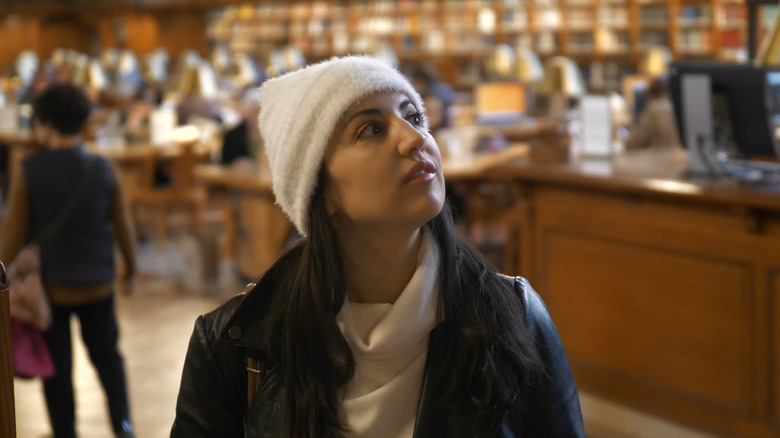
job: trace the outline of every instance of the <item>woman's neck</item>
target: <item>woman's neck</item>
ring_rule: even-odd
[[[347,298],[352,302],[365,303],[394,303],[403,291],[416,271],[418,254],[422,238],[422,230],[418,229],[411,232],[384,229],[380,230],[352,227],[348,230],[336,230],[344,266]]]

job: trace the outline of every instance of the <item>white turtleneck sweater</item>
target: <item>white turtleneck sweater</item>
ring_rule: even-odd
[[[439,265],[439,254],[437,244],[429,232],[424,231],[417,259],[417,268],[410,281],[394,304],[366,304],[346,302],[336,317],[339,326],[352,350],[356,364],[355,377],[347,384],[340,413],[343,423],[349,428],[348,437],[353,438],[412,438],[421,392],[430,333],[436,325],[436,311],[438,296],[437,276]]]

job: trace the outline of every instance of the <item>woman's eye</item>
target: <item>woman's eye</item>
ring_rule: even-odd
[[[407,120],[411,123],[416,126],[421,126],[423,121],[423,115],[420,113],[415,113],[408,116],[407,115]]]
[[[357,138],[360,139],[366,139],[375,136],[381,132],[380,126],[375,123],[369,123],[362,128],[359,132]]]

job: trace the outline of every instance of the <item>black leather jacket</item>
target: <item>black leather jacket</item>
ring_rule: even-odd
[[[246,356],[262,356],[263,346],[260,341],[261,322],[273,294],[273,275],[267,275],[250,292],[235,297],[214,311],[197,319],[186,358],[171,437],[233,437],[278,438],[278,416],[275,409],[280,387],[271,368],[263,377],[262,384],[253,404],[247,412],[247,383]],[[486,431],[485,435],[503,438],[536,437],[585,437],[578,395],[567,357],[556,329],[542,301],[525,279],[506,277],[507,281],[512,281],[525,306],[528,334],[535,342],[542,360],[546,367],[543,385],[524,393],[524,388],[517,388],[519,395],[509,410],[496,413],[502,416],[496,431]],[[427,386],[430,371],[441,356],[437,352],[441,345],[439,332],[437,327],[431,332],[425,373],[414,438],[465,437],[463,431],[451,429],[448,409],[434,403],[436,394]]]

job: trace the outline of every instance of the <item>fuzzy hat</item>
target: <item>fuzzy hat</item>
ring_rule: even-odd
[[[360,99],[377,92],[388,91],[397,91],[407,96],[419,111],[423,111],[422,99],[409,82],[402,74],[382,61],[366,56],[349,56],[345,57],[335,57],[268,81],[261,86],[261,110],[259,116],[259,126],[270,165],[274,194],[278,203],[303,237],[308,235],[308,210],[329,140],[336,126],[347,110],[354,106]]]

